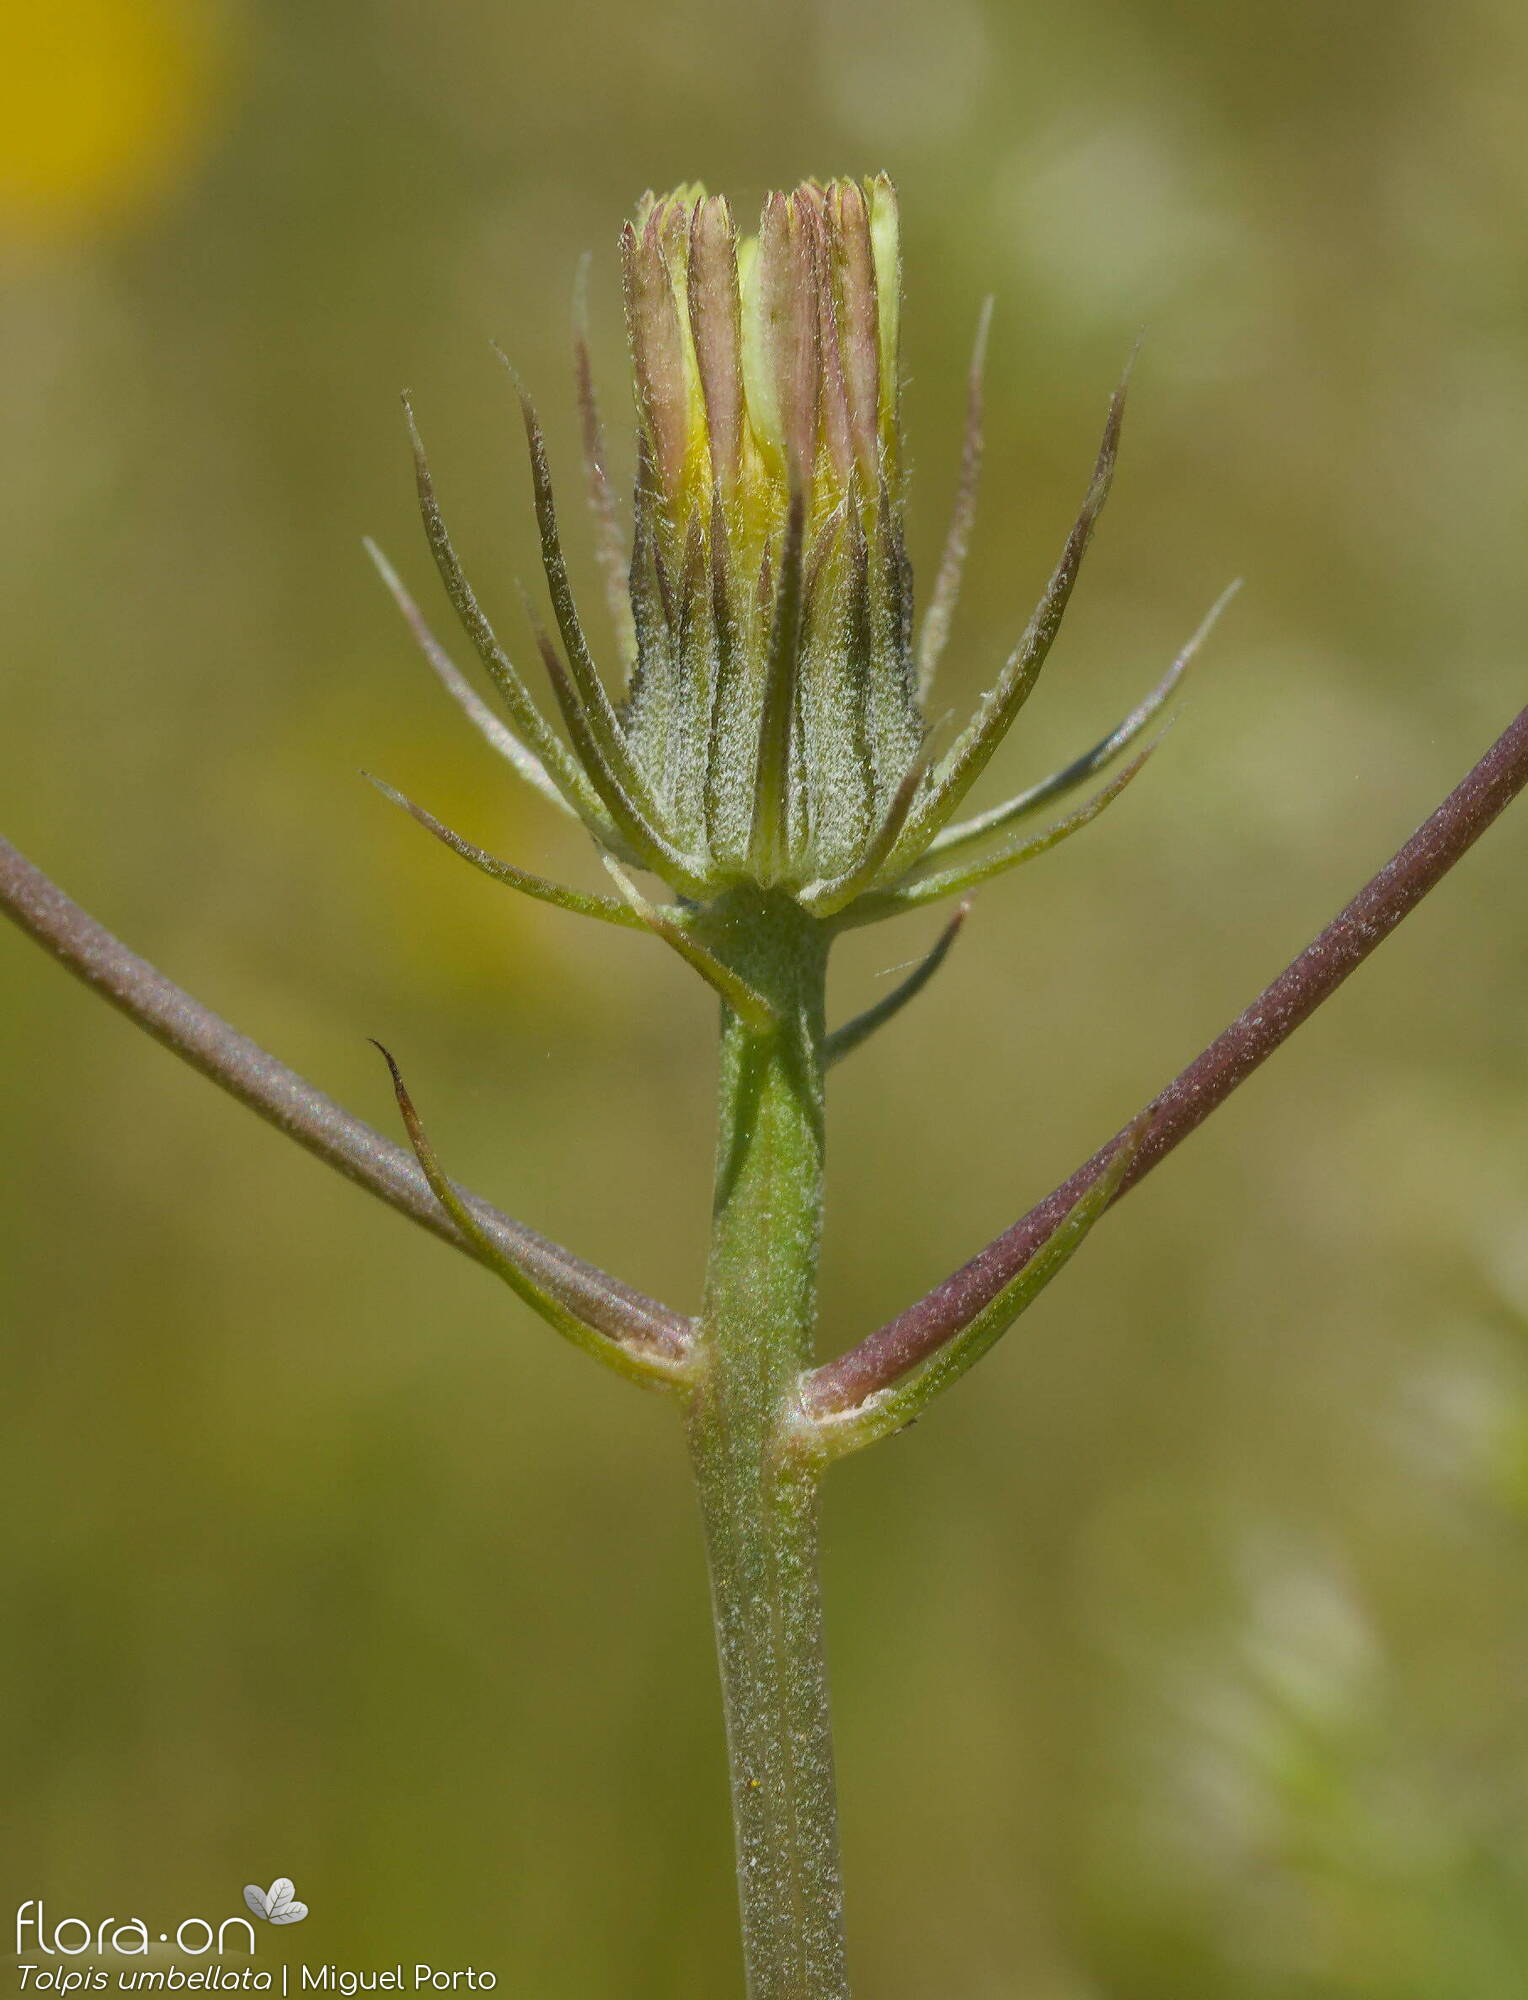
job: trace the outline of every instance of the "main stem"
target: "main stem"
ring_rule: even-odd
[[[723,1014],[718,1161],[711,1250],[700,1336],[700,1372],[687,1423],[706,1536],[727,1731],[749,2000],[841,2000],[848,1995],[833,1759],[819,1575],[818,1469],[794,1425],[802,1371],[812,1365],[823,1180],[823,1008],[827,946],[822,928],[784,897],[739,890],[732,904],[715,910],[718,943],[777,1010],[780,1025],[765,1035],[750,1031],[727,1009]]]

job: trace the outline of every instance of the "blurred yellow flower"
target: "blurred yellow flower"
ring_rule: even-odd
[[[198,159],[210,112],[220,96],[223,9],[195,0],[48,0],[47,6],[10,5],[0,61],[0,235],[30,240],[77,234],[140,212],[175,187]]]

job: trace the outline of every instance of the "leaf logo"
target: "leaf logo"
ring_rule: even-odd
[[[268,1891],[262,1890],[258,1884],[247,1885],[244,1890],[244,1900],[253,1914],[276,1925],[292,1924],[304,1920],[308,1914],[308,1905],[295,1899],[294,1883],[288,1878],[276,1878]]]

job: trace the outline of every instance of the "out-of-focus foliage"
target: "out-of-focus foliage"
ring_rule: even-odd
[[[771,8],[259,0],[225,11],[128,0],[10,5],[0,66],[1,814],[5,830],[138,946],[340,1096],[391,1122],[370,1033],[396,1048],[452,1166],[507,1206],[681,1304],[694,1303],[708,1196],[711,1006],[661,948],[518,902],[454,862],[356,777],[374,768],[524,866],[597,885],[587,852],[499,770],[428,681],[359,552],[368,531],[426,588],[395,392],[412,386],[465,553],[508,628],[535,554],[514,412],[487,340],[505,341],[570,459],[566,326],[578,257],[593,249],[597,364],[622,405],[615,229],[641,189],[699,176],[749,207],[768,184],[887,167],[902,188],[915,561],[928,582],[956,461],[964,361],[981,296],[996,292],[985,508],[949,666],[949,708],[965,710],[1022,621],[1081,493],[1109,385],[1145,326],[1120,476],[1061,647],[991,786],[1039,773],[1122,714],[1232,574],[1248,580],[1166,750],[1105,823],[980,901],[951,965],[917,1008],[834,1077],[826,1327],[843,1341],[898,1307],[1050,1185],[1250,996],[1441,795],[1528,692],[1522,533],[1528,513],[1528,16],[1505,0],[1208,5],[1206,0],[820,0]],[[1521,807],[1302,1037],[1116,1216],[1043,1306],[936,1418],[837,1477],[829,1494],[830,1600],[854,1954],[877,2000],[1517,2000],[1528,1866],[1528,934]],[[234,1914],[244,1882],[290,1873],[313,1914],[261,1959],[487,1966],[537,2000],[727,1993],[737,1982],[723,1768],[698,1535],[669,1418],[565,1352],[490,1282],[279,1144],[6,934],[0,941],[0,1321],[4,1326],[6,1877],[62,1913]],[[934,920],[854,942],[838,982],[846,1011],[926,946]]]

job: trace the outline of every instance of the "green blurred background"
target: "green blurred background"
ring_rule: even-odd
[[[1511,1],[791,0],[763,8],[462,0],[4,1],[0,98],[0,826],[137,947],[315,1079],[392,1129],[373,1033],[397,1049],[451,1169],[527,1219],[686,1308],[695,1303],[709,1181],[712,1006],[662,950],[499,894],[385,806],[356,774],[376,768],[502,854],[593,886],[593,858],[501,770],[431,683],[359,552],[374,532],[433,607],[395,396],[411,385],[471,567],[508,628],[535,554],[515,421],[489,339],[512,350],[570,467],[569,297],[588,249],[606,404],[624,414],[615,229],[641,189],[700,176],[750,210],[770,184],[886,166],[903,190],[915,559],[929,576],[956,461],[964,361],[981,296],[996,293],[985,507],[945,687],[971,700],[1026,614],[1082,490],[1109,386],[1145,328],[1121,474],[1061,648],[994,784],[1032,778],[1118,718],[1233,574],[1248,580],[1152,773],[1087,837],[983,895],[953,962],[918,1007],[834,1078],[824,1336],[841,1345],[908,1300],[1040,1194],[1239,1009],[1431,807],[1527,695],[1528,15]],[[1320,1018],[1121,1212],[1003,1350],[916,1432],[835,1475],[828,1502],[829,1596],[854,1964],[876,2000],[1517,2000],[1528,1956],[1528,812],[1522,806]],[[4,1323],[4,1881],[61,1914],[229,1915],[246,1880],[292,1874],[312,1916],[260,1959],[489,1966],[513,1996],[726,1996],[739,1988],[723,1763],[697,1527],[669,1414],[576,1358],[485,1278],[298,1154],[143,1040],[8,929],[0,939],[0,1323]],[[867,1003],[932,927],[857,939],[837,978],[842,1009]]]

